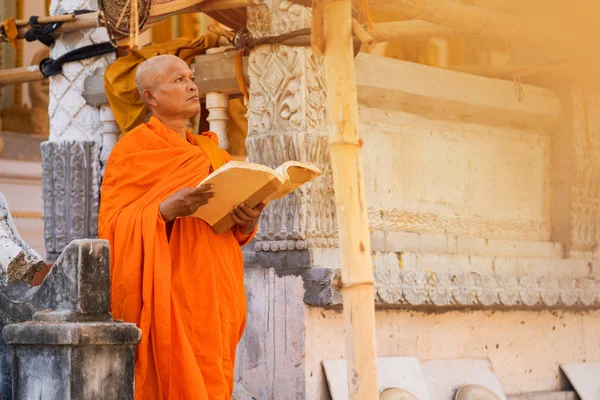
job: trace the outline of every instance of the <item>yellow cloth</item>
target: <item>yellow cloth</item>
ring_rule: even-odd
[[[217,46],[218,36],[211,33],[205,35],[195,39],[181,38],[165,43],[150,45],[140,49],[130,51],[128,55],[118,59],[106,69],[104,80],[106,93],[116,121],[120,128],[122,133],[126,133],[135,127],[143,123],[147,113],[146,109],[139,95],[135,82],[135,73],[139,65],[144,61],[152,57],[159,55],[171,54],[179,57],[190,64],[195,56],[202,54],[208,49]]]

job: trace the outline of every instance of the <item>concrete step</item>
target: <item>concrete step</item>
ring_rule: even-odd
[[[456,274],[468,272],[478,273],[484,275],[491,275],[520,276],[530,274],[541,276],[572,277],[600,277],[600,263],[574,259],[563,259],[512,257],[497,257],[442,254],[428,254],[407,252],[403,253],[377,253],[375,257],[375,266],[378,271],[401,269],[405,271],[412,270],[435,272],[446,272]]]
[[[535,392],[513,395],[508,395],[506,400],[578,400],[579,398],[574,391],[545,391],[543,392]]]
[[[376,231],[371,236],[373,250],[381,252],[402,252],[463,255],[477,256],[481,255],[503,257],[523,257],[559,259],[564,257],[564,249],[560,243],[527,241],[493,240],[462,236],[452,236],[441,234],[425,234],[402,232],[384,232]]]

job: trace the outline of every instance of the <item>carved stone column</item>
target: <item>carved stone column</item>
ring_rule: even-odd
[[[330,247],[337,247],[337,241],[331,170],[329,164],[328,141],[326,127],[325,86],[322,71],[322,61],[314,56],[310,48],[279,45],[265,45],[256,48],[250,53],[248,71],[250,82],[250,98],[248,110],[249,135],[246,142],[249,161],[265,164],[273,168],[288,160],[304,161],[317,165],[324,173],[319,179],[283,199],[272,203],[265,211],[255,243],[255,251],[274,251]],[[268,0],[261,5],[248,9],[248,30],[255,37],[272,36],[310,27],[311,13],[309,9],[285,0]]]
[[[71,140],[73,141],[46,142],[42,144],[42,188],[45,226],[44,233],[48,262],[54,262],[65,248],[74,239],[97,238],[97,225],[99,206],[99,173],[100,169],[99,156],[99,146],[96,142]]]
[[[238,350],[239,355],[236,362],[236,380],[256,399],[306,398],[307,371],[305,361],[306,306],[303,302],[304,291],[302,276],[321,256],[335,258],[337,243],[337,232],[326,123],[325,86],[320,59],[314,56],[310,47],[291,47],[283,45],[264,45],[251,50],[248,62],[249,93],[248,116],[249,133],[246,143],[249,161],[266,165],[274,168],[291,159],[317,165],[324,172],[318,179],[280,200],[271,203],[263,214],[253,250],[246,254],[246,287],[248,302],[248,310],[246,331]],[[248,8],[248,30],[255,37],[274,36],[310,27],[311,13],[309,9],[285,0],[266,0],[262,5]]]
[[[85,80],[97,70],[105,67],[114,60],[114,55],[110,54],[65,64],[61,74],[50,78],[50,96],[49,100],[50,132],[49,141],[42,144],[43,166],[43,192],[46,248],[49,261],[54,261],[70,240],[81,238],[94,238],[97,234],[97,207],[99,200],[99,150],[103,142],[103,134],[102,114],[99,107],[88,104],[83,96]],[[50,56],[55,59],[70,51],[90,44],[107,42],[109,38],[104,27],[60,35],[51,50]],[[78,10],[97,10],[97,0],[53,0],[50,7],[50,15],[58,15]]]
[[[210,130],[216,133],[219,139],[219,147],[228,150],[229,146],[226,127],[229,119],[227,112],[229,105],[229,97],[226,93],[210,92],[206,96],[206,107],[209,113],[207,120],[209,122]]]
[[[215,91],[206,92],[206,107],[209,113],[207,120],[209,123],[209,129],[217,134],[219,139],[219,147],[226,150],[229,150],[229,143],[227,133],[227,123],[229,119],[228,115],[229,101],[229,96],[227,93]],[[206,54],[211,54],[222,53],[232,47],[230,46],[207,49]]]

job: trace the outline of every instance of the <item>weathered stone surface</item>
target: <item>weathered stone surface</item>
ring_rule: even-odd
[[[25,281],[30,281],[35,273],[40,270],[45,266],[44,260],[29,246],[22,240],[15,226],[8,208],[8,205],[4,196],[0,192],[0,281],[5,279],[10,283],[20,280]]]
[[[311,256],[309,250],[291,250],[293,251],[269,252],[256,252],[255,257],[255,261],[264,268],[273,268],[279,277],[286,276],[298,276],[303,274],[307,269],[311,267]]]
[[[41,285],[37,287],[32,287],[22,282],[17,282],[10,284],[0,283],[0,330],[8,325],[32,320],[35,313],[38,320],[55,318],[59,312],[62,320],[78,321],[101,320],[110,320],[109,307],[110,302],[109,291],[110,284],[109,275],[109,247],[107,241],[97,240],[81,240],[72,242],[58,259]],[[12,392],[10,375],[12,358],[10,349],[0,336],[0,397],[10,398]]]
[[[48,343],[44,345],[34,344],[28,345],[16,344],[22,339],[27,340],[35,338],[39,325],[26,325],[13,330],[14,325],[5,329],[6,340],[11,340],[14,348],[13,385],[13,400],[39,399],[50,400],[119,400],[133,399],[133,389],[135,350],[135,345],[139,340],[139,331],[133,324],[113,323],[105,325],[104,329],[115,330],[114,335],[108,343],[90,345],[86,340],[80,341],[78,345],[65,346]],[[94,340],[98,324],[77,323],[75,328],[66,328],[80,330],[82,335],[87,331],[87,337]],[[59,324],[52,327],[59,337],[65,327]],[[124,335],[128,337],[129,341],[124,341]]]
[[[306,308],[302,301],[302,278],[293,274],[280,276],[273,268],[264,268],[255,264],[245,268],[245,282],[247,298],[247,320],[244,335],[238,346],[235,369],[235,380],[245,388],[248,395],[256,399],[305,399],[304,374],[304,352],[305,347],[304,332]]]
[[[99,153],[99,143],[92,141],[64,141],[60,142],[45,142],[41,144],[42,160],[43,203],[45,226],[44,235],[48,262],[54,262],[66,246],[74,239],[97,238],[97,222],[99,207],[99,194],[100,190],[99,175],[100,168]]]
[[[325,268],[311,268],[303,275],[304,283],[304,302],[309,305],[327,307],[341,304],[341,294],[337,288],[333,287],[333,283],[336,277],[336,270]]]

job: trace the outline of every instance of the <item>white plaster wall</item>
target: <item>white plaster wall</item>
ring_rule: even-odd
[[[376,311],[377,347],[378,356],[417,356],[422,360],[460,358],[489,358],[506,394],[560,389],[559,363],[600,361],[600,311],[573,312],[553,311],[532,312],[528,311],[456,311],[436,314],[401,310],[396,311]],[[306,307],[306,400],[329,399],[321,364],[322,360],[345,358],[343,312]]]
[[[443,120],[434,120],[401,111],[377,109],[360,106],[360,130],[364,143],[363,154],[368,206],[373,210],[383,210],[400,217],[385,217],[384,225],[391,230],[412,230],[426,232],[446,232],[492,238],[544,241],[551,237],[550,137],[544,132],[518,130],[514,128]]]

